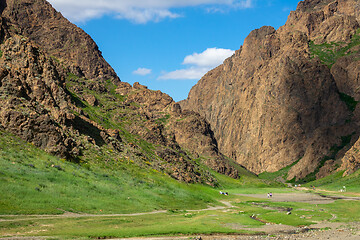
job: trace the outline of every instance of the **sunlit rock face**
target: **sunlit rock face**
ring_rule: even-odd
[[[303,178],[313,172],[318,173],[318,177],[326,175],[339,167],[352,166],[353,170],[359,168],[358,160],[351,160],[354,164],[345,159],[341,161],[346,151],[358,139],[359,125],[358,106],[351,108],[351,97],[355,102],[360,100],[358,84],[360,64],[359,51],[359,20],[360,6],[358,1],[306,0],[299,3],[296,11],[291,12],[285,25],[276,30],[266,26],[251,32],[240,49],[231,57],[225,60],[223,64],[207,73],[191,90],[187,99],[179,103],[185,109],[190,109],[197,112],[208,120],[218,142],[219,150],[255,173],[273,172],[297,161],[288,174],[288,179]],[[325,164],[329,158],[335,161]]]

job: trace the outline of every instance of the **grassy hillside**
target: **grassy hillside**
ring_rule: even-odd
[[[337,172],[330,175],[321,179],[316,180],[305,185],[307,186],[311,186],[313,185],[318,188],[325,189],[323,190],[335,191],[339,192],[345,186],[347,192],[356,193],[360,193],[360,170],[359,170],[354,173],[348,176],[342,177],[343,171]]]
[[[250,174],[244,172],[244,176],[237,180],[213,172],[219,183],[219,188],[213,188],[206,185],[181,183],[153,169],[142,168],[130,161],[122,161],[111,155],[111,152],[106,149],[91,150],[93,159],[82,163],[71,163],[48,154],[38,149],[32,145],[0,130],[0,190],[2,194],[0,201],[0,214],[61,214],[65,212],[90,213],[95,214],[145,212],[162,209],[193,209],[206,208],[208,204],[217,202],[219,189],[240,187],[253,185],[260,187],[266,187],[271,186]]]

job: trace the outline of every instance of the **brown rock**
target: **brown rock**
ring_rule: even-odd
[[[324,166],[322,166],[319,170],[319,171],[316,175],[317,178],[322,178],[329,175],[336,170],[336,164],[334,160],[330,160],[325,162]]]
[[[316,58],[312,58],[309,42],[313,41],[317,44],[328,42],[344,42],[349,43],[359,27],[359,14],[357,1],[351,0],[343,1],[307,0],[299,3],[297,10],[291,13],[286,24],[276,31],[270,27],[263,27],[251,32],[240,49],[220,66],[206,74],[191,90],[187,99],[181,102],[182,108],[196,111],[208,120],[217,140],[220,151],[255,173],[273,172],[301,159],[289,172],[288,178],[303,178],[315,170],[322,158],[329,153],[331,147],[338,144],[341,137],[351,134],[356,126],[353,122],[349,121],[350,111],[339,96],[338,81],[347,94],[353,94],[358,77],[358,62],[343,58],[333,72]]]
[[[342,164],[340,168],[337,170],[341,171],[344,171],[344,176],[355,172],[356,170],[360,169],[360,140],[358,139],[353,145],[346,153],[342,159]]]
[[[99,103],[95,96],[91,95],[85,95],[85,97],[84,97],[86,102],[87,102],[92,106],[97,106]]]
[[[68,21],[45,0],[7,0],[2,2],[0,11],[3,19],[8,25],[12,25],[14,33],[22,35],[26,37],[37,44],[56,60],[69,67],[71,72],[79,76],[84,76],[89,79],[97,78],[112,79],[116,82],[120,81],[111,66],[104,60],[98,47],[88,34]]]
[[[147,89],[147,87],[143,85],[139,84],[139,82],[135,82],[133,85],[133,88],[138,89]]]
[[[142,126],[135,121],[130,127],[131,133],[139,135],[151,143],[167,146],[177,150],[181,148],[190,151],[196,157],[202,156],[206,157],[204,164],[221,173],[226,174],[234,178],[238,178],[238,172],[218,150],[217,144],[209,125],[203,117],[196,113],[188,111],[183,112],[179,104],[174,103],[171,97],[166,94],[138,86],[129,93],[126,102],[138,104],[144,118],[149,119],[149,121],[145,121]]]

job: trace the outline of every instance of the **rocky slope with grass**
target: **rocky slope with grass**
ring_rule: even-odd
[[[288,179],[312,179],[325,176],[339,168],[349,173],[359,168],[359,157],[348,150],[359,138],[359,91],[358,87],[360,63],[360,3],[355,0],[306,0],[300,2],[296,10],[290,14],[285,25],[276,30],[267,26],[252,31],[246,39],[240,49],[220,66],[207,73],[191,90],[187,99],[179,103],[183,108],[195,111],[208,120],[218,142],[220,151],[255,173],[274,172],[294,163],[287,175]]]
[[[198,182],[216,185],[216,180],[208,170],[212,169],[235,178],[239,176],[238,170],[242,169],[238,164],[233,163],[218,151],[217,144],[209,125],[199,114],[189,111],[184,111],[167,95],[158,91],[153,91],[137,83],[133,86],[121,81],[107,62],[103,59],[97,46],[87,34],[64,18],[44,0],[1,0],[0,5],[1,42],[0,73],[0,127],[45,150],[60,157],[83,164],[99,163],[105,164],[109,161],[125,162],[167,174],[180,181],[187,182]]]

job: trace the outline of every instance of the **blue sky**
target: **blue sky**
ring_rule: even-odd
[[[232,55],[233,51],[238,50],[251,30],[267,25],[277,28],[284,24],[290,12],[295,9],[299,0],[166,0],[48,0],[55,8],[71,21],[86,31],[97,43],[105,58],[114,69],[122,81],[131,83],[138,82],[152,89],[165,92],[178,101],[186,98],[191,87],[209,70],[221,64],[224,59]]]

